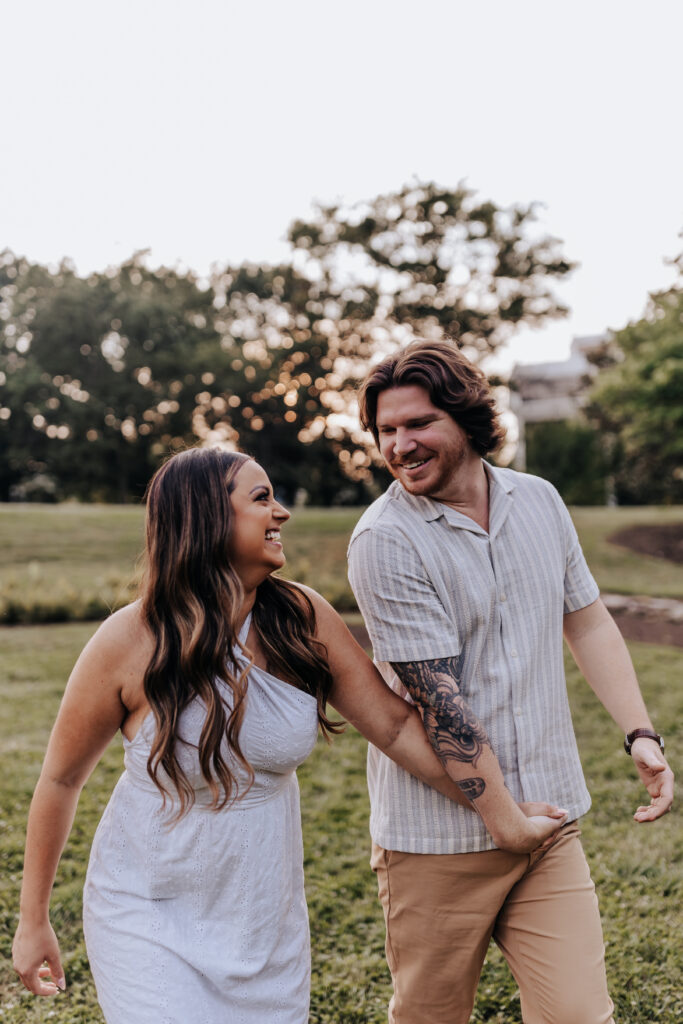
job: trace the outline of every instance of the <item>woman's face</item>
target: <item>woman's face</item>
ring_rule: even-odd
[[[289,519],[290,514],[274,497],[272,487],[266,473],[256,462],[249,460],[240,467],[233,481],[233,488],[230,498],[234,517],[228,544],[228,553],[233,566],[247,589],[256,586],[271,573],[285,564],[285,557],[280,537],[280,526]]]

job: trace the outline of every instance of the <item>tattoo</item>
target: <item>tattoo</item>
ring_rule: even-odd
[[[456,783],[462,792],[468,799],[472,801],[481,796],[485,789],[485,781],[480,777],[474,777],[461,780],[456,780]]]
[[[476,766],[485,746],[491,746],[488,736],[476,717],[460,695],[457,679],[457,658],[445,658],[427,661],[391,663],[394,669],[412,698],[422,711],[425,728],[439,756],[445,761],[452,760]]]

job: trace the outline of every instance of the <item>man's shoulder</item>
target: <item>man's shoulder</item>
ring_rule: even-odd
[[[536,499],[542,501],[549,499],[556,502],[559,497],[557,490],[551,482],[541,477],[526,472],[522,472],[505,467],[492,467],[496,480],[509,490],[514,489],[520,498],[532,500]]]
[[[384,493],[378,498],[363,512],[352,533],[349,544],[350,547],[358,537],[364,533],[380,531],[390,533],[397,531],[401,532],[401,528],[414,521],[416,513],[403,498],[403,487],[395,480]]]

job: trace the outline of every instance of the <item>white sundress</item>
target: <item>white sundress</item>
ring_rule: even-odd
[[[318,725],[316,699],[259,668],[250,669],[246,709],[240,734],[241,749],[255,771],[253,786],[240,801],[218,812],[209,810],[209,793],[197,763],[196,746],[204,718],[203,706],[196,700],[182,714],[178,756],[195,789],[196,801],[190,812],[170,827],[161,797],[145,769],[155,725],[150,713],[133,741],[124,740],[125,769],[105,810],[94,839],[84,891],[84,927],[87,950],[99,1001],[108,1024],[304,1024],[309,1020],[310,946],[303,876],[303,855],[296,767],[306,759],[315,744]],[[248,632],[250,616],[239,633],[242,644]],[[244,772],[234,768],[244,786]]]

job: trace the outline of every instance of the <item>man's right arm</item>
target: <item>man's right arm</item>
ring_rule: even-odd
[[[392,666],[422,714],[425,730],[446,771],[472,803],[498,847],[513,852],[527,852],[536,848],[556,832],[566,819],[566,814],[558,819],[542,815],[526,817],[506,787],[500,765],[493,751],[487,733],[462,696],[457,680],[457,658],[441,658],[432,660],[409,662],[392,662]]]

